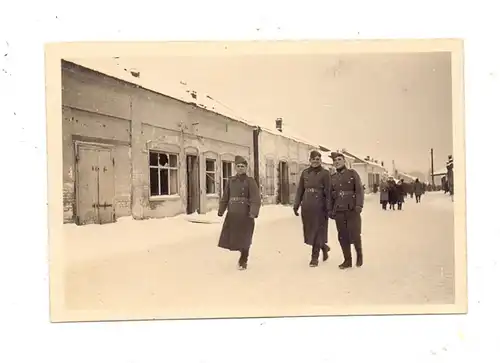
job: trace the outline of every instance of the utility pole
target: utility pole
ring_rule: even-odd
[[[435,187],[434,168],[434,158],[433,149],[432,147],[430,151],[431,157],[431,183],[433,188]]]

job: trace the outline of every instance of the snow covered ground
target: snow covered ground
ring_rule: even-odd
[[[74,309],[119,311],[124,315],[147,318],[139,315],[139,311],[171,316],[197,316],[244,315],[247,308],[269,312],[271,306],[277,314],[286,314],[286,309],[306,309],[310,306],[323,307],[374,304],[437,304],[454,303],[454,267],[453,204],[448,196],[438,193],[426,193],[419,205],[409,198],[402,211],[381,211],[377,195],[368,196],[363,214],[363,239],[366,265],[343,272],[336,267],[342,260],[336,237],[335,223],[330,222],[329,238],[332,249],[330,260],[313,269],[309,267],[310,249],[302,241],[300,218],[294,216],[290,207],[265,206],[257,223],[248,271],[237,271],[236,266],[238,254],[216,248],[221,223],[214,213],[206,216],[197,216],[215,222],[210,224],[193,223],[186,220],[186,215],[168,219],[137,221],[125,219],[111,225],[78,227],[71,225],[65,226],[66,260],[65,292],[67,308]]]
[[[152,248],[156,246],[182,243],[208,234],[219,233],[224,219],[217,216],[217,211],[212,211],[203,215],[196,214],[186,215],[180,215],[170,218],[151,219],[139,221],[134,220],[130,217],[120,218],[117,223],[102,225],[92,225],[80,226],[69,224],[64,224],[64,238],[66,242],[66,254],[68,263],[73,263],[84,260],[90,260],[116,254],[133,252]],[[291,207],[276,205],[262,207],[256,226],[289,217],[292,213]]]

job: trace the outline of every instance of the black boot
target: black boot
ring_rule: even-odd
[[[351,249],[350,245],[345,245],[341,246],[344,257],[344,262],[338,266],[340,269],[344,269],[351,268],[352,266],[352,258]]]
[[[312,267],[317,267],[319,263],[319,256],[321,248],[322,247],[314,245],[312,248],[312,252],[311,259],[309,266]]]
[[[328,252],[330,251],[330,247],[326,244],[325,243],[322,247],[323,259],[323,261],[327,261],[329,257],[329,256]]]
[[[249,254],[249,250],[245,249],[240,251],[240,258],[238,262],[239,269],[242,270],[246,270],[247,268],[248,258]]]
[[[354,245],[356,252],[357,257],[356,261],[356,265],[357,267],[361,267],[363,264],[363,257],[361,241],[354,244]]]

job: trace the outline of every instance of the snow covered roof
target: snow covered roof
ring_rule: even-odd
[[[342,149],[342,153],[349,155],[355,159],[359,160],[359,162],[379,167],[384,169],[386,168],[379,163],[373,161],[365,160],[365,159],[360,157],[345,149]]]
[[[253,121],[253,125],[256,126],[260,127],[260,129],[265,131],[271,134],[284,137],[290,139],[299,143],[305,144],[315,148],[319,151],[320,147],[319,144],[311,141],[306,140],[303,138],[296,136],[297,133],[289,131],[290,130],[285,130],[281,132],[276,129],[269,128],[262,126],[257,122]]]
[[[83,59],[71,60],[69,62],[94,71],[126,82],[182,102],[194,105],[199,108],[204,109],[239,122],[252,126],[256,126],[231,109],[220,102],[209,94],[202,91],[182,79],[163,81],[159,82],[156,75],[145,70],[139,70],[132,68],[125,68],[112,59],[105,59],[99,58],[99,63],[98,65],[95,58],[84,58]]]
[[[409,174],[399,171],[398,170],[398,174],[407,178],[414,180],[418,179],[417,178]]]
[[[438,170],[435,170],[433,175],[435,176],[438,175],[442,175],[447,174],[447,168],[445,167]]]
[[[261,122],[250,121],[226,105],[221,102],[215,97],[200,90],[196,87],[183,79],[171,80],[164,82],[159,82],[155,74],[146,72],[148,70],[139,70],[132,68],[125,68],[117,63],[113,58],[105,59],[99,58],[98,65],[95,58],[72,60],[70,62],[80,66],[126,82],[180,101],[187,103],[245,124],[252,127],[259,127],[269,133],[287,138],[310,146],[319,149],[319,144],[300,137],[287,127],[283,133],[275,129],[265,127]]]

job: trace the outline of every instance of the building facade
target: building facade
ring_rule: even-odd
[[[203,213],[217,208],[222,189],[234,170],[234,156],[243,155],[249,161],[249,174],[253,175],[254,157],[253,148],[255,127],[201,107],[194,102],[188,103],[63,60],[62,65],[63,173],[64,186],[63,197],[65,222],[81,224],[114,222],[117,218],[131,215],[136,219],[174,216],[183,213]]]
[[[357,171],[365,188],[365,193],[372,193],[378,190],[378,186],[379,186],[383,176],[388,175],[387,171],[381,165],[370,162],[354,162],[353,165],[353,169]]]
[[[388,172],[383,163],[373,159],[368,156],[364,158],[362,158],[343,149],[342,153],[350,158],[351,168],[357,171],[360,177],[362,183],[365,189],[365,193],[372,193],[377,191],[383,176],[388,176]]]
[[[395,175],[395,179],[400,180],[402,179],[405,183],[413,183],[416,179],[416,177],[400,171],[399,172],[398,170],[397,175]]]
[[[277,129],[275,130],[259,127],[255,130],[257,134],[256,143],[254,146],[259,158],[259,182],[263,204],[290,204],[294,203],[297,188],[301,172],[309,166],[309,153],[313,150],[317,150],[318,146],[283,133],[283,131],[279,120],[277,120]]]
[[[332,151],[320,151],[322,159],[322,166],[331,173],[333,173],[334,172],[333,161],[331,157],[330,158],[331,152]]]

